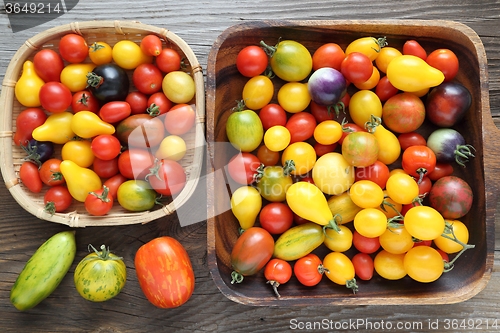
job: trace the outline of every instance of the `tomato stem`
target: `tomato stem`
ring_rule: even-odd
[[[99,199],[104,202],[108,202],[110,201],[109,194],[109,189],[107,186],[103,185],[103,191],[100,195],[93,191],[89,193],[89,194],[93,195]]]
[[[351,279],[346,281],[346,287],[352,290],[355,295],[358,290],[358,286],[355,278],[353,278]]]
[[[338,234],[341,230],[339,226],[339,224],[341,224],[342,219],[341,215],[337,214],[336,213],[333,217],[333,219],[329,221],[329,222],[327,225],[323,226],[323,231],[326,237],[332,238],[326,233],[326,229],[334,229]]]
[[[475,157],[475,156],[471,150],[475,151],[475,149],[472,145],[466,144],[464,145],[457,145],[455,151],[454,150],[455,156],[455,160],[460,166],[465,167],[465,163],[468,162],[470,157]]]
[[[370,121],[367,121],[364,126],[365,128],[368,132],[373,134],[376,130],[376,127],[380,125],[381,125],[382,121],[381,118],[373,115],[371,115]]]
[[[234,271],[231,274],[231,279],[232,277],[231,284],[237,283],[241,283],[243,281],[244,277],[243,275],[238,272]]]
[[[277,298],[280,298],[281,297],[278,291],[278,287],[280,284],[279,282],[272,280],[270,281],[265,282],[269,284],[272,286],[272,287],[275,294]]]
[[[246,104],[245,104],[244,100],[236,100],[237,105],[231,109],[233,110],[231,111],[237,112],[242,111],[246,108]]]
[[[283,167],[285,177],[291,175],[292,171],[295,171],[296,169],[295,164],[293,160],[286,160]]]
[[[263,41],[261,39],[260,44],[261,46],[269,57],[273,57],[274,53],[276,52],[277,48],[276,46],[270,46],[268,45]]]
[[[90,72],[86,75],[87,79],[87,89],[88,87],[92,87],[96,88],[99,87],[102,83],[103,79],[102,77],[92,72]]]
[[[48,201],[46,205],[44,207],[44,211],[45,211],[51,215],[54,215],[56,211],[55,204],[53,201]]]
[[[111,257],[111,253],[108,246],[108,249],[104,244],[100,246],[101,251],[100,252],[91,245],[93,244],[89,244],[88,247],[89,252],[90,252],[90,248],[94,251],[98,259],[105,261],[108,260],[122,260],[123,258],[124,257],[112,256]],[[88,257],[84,259],[87,260],[92,260],[97,258],[95,257]]]
[[[444,238],[451,240],[457,243],[462,246],[462,248],[452,260],[448,262],[445,262],[444,268],[444,272],[448,272],[452,270],[454,266],[454,262],[467,250],[470,249],[475,248],[475,245],[471,244],[467,244],[461,241],[457,238],[455,234],[452,226],[449,222],[445,222],[445,230],[441,236]],[[448,236],[451,232],[452,237]]]
[[[373,38],[375,43],[378,45],[378,49],[374,48],[371,49],[375,50],[378,54],[382,48],[388,45],[388,43],[385,36],[384,37],[378,38]]]

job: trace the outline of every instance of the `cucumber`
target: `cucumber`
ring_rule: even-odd
[[[312,222],[309,222],[293,227],[284,232],[276,241],[275,244],[273,257],[289,261],[298,259],[308,254],[318,247],[324,242],[325,236],[322,226]]]
[[[54,235],[41,245],[28,261],[18,277],[11,290],[10,295],[10,301],[18,310],[23,311],[28,310],[34,307],[46,298],[55,290],[62,280],[71,266],[75,257],[76,251],[75,231],[64,231]]]

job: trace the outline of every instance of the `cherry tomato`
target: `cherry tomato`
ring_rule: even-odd
[[[196,118],[196,114],[192,106],[188,104],[175,104],[165,115],[164,124],[166,129],[170,134],[175,135],[182,135],[187,133],[194,126]]]
[[[155,61],[156,66],[163,72],[167,74],[171,72],[176,71],[181,69],[181,58],[179,54],[176,50],[169,48],[163,48],[160,53],[160,54],[156,56]]]
[[[65,180],[60,170],[60,166],[61,160],[57,158],[51,158],[44,162],[43,162],[39,170],[40,178],[45,185],[52,186],[61,185],[65,183]]]
[[[291,116],[286,123],[285,127],[289,130],[291,136],[290,143],[305,141],[312,137],[317,124],[316,120],[313,115],[307,112],[299,112]]]
[[[426,62],[431,66],[439,70],[443,73],[445,77],[444,82],[448,82],[454,79],[458,72],[459,66],[459,61],[455,53],[448,49],[437,49],[430,53],[427,57]]]
[[[163,114],[167,112],[173,107],[174,103],[168,99],[166,95],[161,91],[151,94],[146,102],[148,106],[146,112],[153,116],[157,116],[161,114]]]
[[[64,63],[62,58],[58,53],[51,49],[43,49],[36,53],[33,59],[34,68],[36,73],[44,82],[52,82],[50,81],[60,82],[60,75],[64,67]]]
[[[386,251],[393,254],[404,254],[415,245],[412,237],[409,232],[405,228],[403,224],[402,226],[393,228],[388,228],[383,234],[379,236],[379,241],[382,248]]]
[[[264,164],[264,166],[271,166],[275,165],[279,162],[280,158],[280,152],[274,151],[269,150],[265,145],[263,145],[258,148],[257,152],[257,156],[260,161],[260,162]]]
[[[287,116],[285,111],[279,104],[270,103],[259,110],[258,115],[261,120],[264,130],[266,130],[271,127],[277,125],[285,126],[287,122]]]
[[[289,131],[286,127],[280,125],[273,126],[265,131],[263,138],[265,146],[270,150],[275,151],[281,151],[285,149],[289,144],[291,139],[291,135]]]
[[[151,34],[145,36],[141,39],[140,46],[141,50],[146,54],[150,56],[156,56],[160,55],[161,52],[163,47],[162,46],[162,41],[158,36]]]
[[[344,253],[338,252],[331,252],[325,256],[323,260],[323,265],[325,269],[325,275],[333,282],[339,285],[343,285],[350,289],[355,293],[357,291],[358,287],[356,283],[354,266],[351,261]]]
[[[113,205],[114,199],[109,193],[109,189],[103,186],[103,188],[89,193],[86,198],[84,204],[86,210],[90,215],[97,216],[102,216],[108,213],[111,209]]]
[[[186,142],[182,137],[175,135],[167,135],[160,143],[157,149],[154,154],[156,158],[161,159],[171,159],[177,161],[181,160],[186,154],[187,150]]]
[[[466,245],[469,240],[469,232],[467,226],[463,222],[456,220],[447,220],[448,225],[449,225],[453,232],[450,230],[445,229],[444,235],[445,235],[451,238],[457,237],[455,238]],[[463,246],[457,242],[442,236],[440,236],[433,240],[435,245],[444,252],[448,254],[456,253],[462,250]]]
[[[96,157],[93,162],[92,167],[92,168],[97,175],[101,178],[106,179],[114,176],[119,173],[118,160],[118,158],[116,157],[112,159],[108,160],[104,160]]]
[[[94,64],[99,65],[110,63],[112,60],[112,49],[110,45],[105,42],[94,42],[89,48],[89,57],[90,59]]]
[[[431,189],[433,184],[429,177],[425,176],[424,176],[420,179],[419,180],[418,184],[419,188],[419,195],[424,196],[428,195]]]
[[[382,113],[383,109],[382,104],[379,98],[373,91],[369,90],[360,90],[352,95],[349,104],[349,113],[354,123],[363,128],[364,128],[365,124],[371,120],[373,116],[378,117],[382,117]]]
[[[369,57],[362,53],[358,52],[352,52],[345,57],[341,64],[341,72],[348,81],[354,84],[362,83],[368,80],[372,76],[373,72],[373,64]]]
[[[354,266],[356,276],[362,280],[369,281],[373,276],[374,268],[374,264],[373,260],[371,256],[365,253],[358,253],[353,256],[351,260]]]
[[[277,289],[279,285],[287,283],[290,279],[292,275],[292,268],[290,264],[286,261],[281,259],[273,258],[266,264],[264,271],[264,276],[269,284],[273,287],[274,292],[277,297],[281,297]]]
[[[147,174],[149,173],[149,169],[153,166],[154,162],[154,157],[148,150],[142,149],[133,148],[129,148],[120,154],[118,160],[118,164],[120,173],[124,176],[129,179],[144,179]]]
[[[240,152],[233,156],[230,160],[227,165],[227,169],[230,176],[233,180],[240,184],[246,185],[250,184],[254,182],[254,178],[261,163],[258,157],[251,153],[244,152]]]
[[[133,83],[137,90],[145,94],[150,95],[159,91],[162,89],[163,74],[159,68],[153,64],[149,63],[144,63],[146,64],[141,64],[135,68],[133,72],[132,79]]]
[[[382,73],[386,73],[387,71],[388,64],[396,57],[401,56],[402,54],[399,50],[393,47],[385,47],[380,50],[380,51],[375,61],[376,66]]]
[[[355,167],[365,167],[373,164],[377,161],[379,150],[379,144],[377,138],[373,134],[362,131],[358,131],[356,132],[352,132],[345,137],[342,143],[341,150],[342,148],[342,155],[349,164]]]
[[[353,183],[349,190],[350,197],[356,206],[363,208],[374,208],[379,207],[382,203],[384,199],[384,193],[381,187],[376,183],[370,180],[360,180]]]
[[[375,92],[376,94],[382,102],[386,101],[391,97],[395,95],[400,91],[392,85],[388,79],[387,76],[382,76],[384,77],[381,77],[377,84],[375,88]]]
[[[295,166],[295,170],[290,173],[293,175],[302,175],[308,173],[312,169],[315,164],[316,160],[316,154],[314,149],[312,145],[306,142],[296,142],[291,144],[283,151],[282,158],[282,165],[284,165],[287,160],[293,160]]]
[[[30,161],[24,161],[21,165],[19,172],[19,176],[21,181],[23,185],[27,187],[30,192],[35,193],[40,193],[43,187],[43,183],[40,177],[38,166]]]
[[[307,108],[310,103],[311,99],[306,83],[296,82],[288,82],[281,86],[278,91],[277,96],[279,105],[283,107],[283,109],[290,113],[297,113],[303,111]]]
[[[363,90],[363,89],[368,90],[375,88],[380,80],[381,75],[379,69],[376,68],[378,67],[373,66],[372,69],[372,75],[365,81],[361,83],[354,83],[354,84],[358,89]]]
[[[401,279],[406,276],[406,271],[404,266],[404,262],[405,254],[395,254],[382,250],[377,253],[374,259],[374,268],[378,275],[385,279],[390,280],[397,280]]]
[[[312,56],[313,66],[313,71],[323,67],[330,67],[340,71],[341,64],[345,57],[345,53],[343,49],[339,45],[335,43],[326,43],[321,46],[314,52]]]
[[[433,171],[427,175],[432,181],[436,181],[441,178],[443,177],[452,175],[454,169],[452,164],[448,163],[443,163],[437,162]]]
[[[146,113],[146,111],[149,105],[148,104],[148,98],[150,97],[145,94],[138,91],[131,91],[127,96],[125,100],[130,106],[131,110],[131,114],[135,114]]]
[[[109,188],[109,193],[113,198],[115,201],[117,198],[117,193],[119,186],[123,183],[129,179],[127,178],[120,173],[119,173],[115,175],[106,180],[103,184],[104,185]]]
[[[376,60],[379,56],[380,53],[387,44],[386,37],[379,38],[369,37],[361,37],[354,40],[346,46],[346,55],[347,55],[353,52],[359,52],[365,54],[372,61]]]
[[[165,159],[156,161],[155,166],[154,165],[155,172],[151,173],[147,176],[147,180],[155,191],[163,195],[171,196],[179,193],[184,187],[186,183],[186,173],[184,169],[177,161]]]
[[[381,235],[386,231],[387,227],[387,219],[384,213],[379,210],[375,208],[364,208],[355,216],[354,221],[354,227],[357,232],[363,236],[371,238],[379,237]]]
[[[342,136],[343,132],[342,125],[334,120],[326,120],[319,123],[315,128],[313,134],[315,140],[319,143],[325,145],[330,145],[338,142]]]
[[[265,229],[270,233],[276,235],[281,234],[287,230],[292,226],[293,222],[293,214],[292,210],[288,206],[288,205],[282,202],[272,202],[267,204],[261,209],[259,217],[261,227]]]
[[[403,47],[402,52],[405,55],[413,55],[425,60],[427,59],[427,53],[423,47],[415,40],[408,40],[404,43]]]
[[[248,109],[253,110],[260,110],[270,102],[273,97],[274,91],[274,87],[273,83],[269,77],[265,75],[258,75],[251,78],[247,81],[243,87],[242,97],[245,104]]]
[[[319,157],[331,152],[334,152],[338,144],[337,143],[326,145],[321,144],[316,142],[313,146],[316,153],[317,157]]]
[[[419,188],[417,182],[414,178],[407,174],[403,172],[391,173],[386,183],[386,190],[389,197],[396,202],[403,205],[412,203],[414,199],[418,197],[419,193]]]
[[[100,106],[99,101],[87,90],[84,90],[73,93],[72,99],[71,106],[73,113],[76,113],[82,111],[90,111],[94,113],[98,113]]]
[[[97,136],[92,139],[91,146],[92,151],[95,156],[96,157],[103,160],[110,160],[116,158],[120,154],[121,150],[121,144],[119,140],[115,136],[106,134],[102,134]]]
[[[394,132],[400,133],[404,133],[416,131],[423,124],[426,114],[425,106],[421,99],[413,94],[412,93],[402,92],[391,97],[384,103],[382,111],[382,119],[385,126]]]
[[[370,254],[374,253],[378,251],[380,247],[380,244],[379,237],[365,237],[355,230],[354,229],[353,236],[353,244],[355,248],[359,251],[363,253]]]
[[[288,189],[292,185],[293,181],[290,175],[290,170],[287,163],[284,163],[285,167],[279,166],[268,166],[259,171],[259,175],[257,182],[257,188],[264,199],[273,202],[281,202],[287,199],[285,195]]]
[[[445,221],[442,215],[438,211],[431,207],[427,206],[416,206],[409,209],[404,216],[404,224],[407,231],[414,237],[420,240],[433,240],[442,235],[445,229]]]
[[[377,184],[380,188],[384,189],[387,181],[389,177],[389,167],[385,164],[377,160],[376,162],[366,167],[360,167],[356,168],[355,181],[364,180],[369,180]]]
[[[331,250],[331,251],[344,252],[350,249],[352,245],[353,235],[351,230],[347,227],[343,225],[339,225],[337,230],[329,228],[325,229],[325,239],[323,243],[325,244],[327,248]]]
[[[59,41],[59,53],[63,59],[71,63],[80,63],[84,61],[88,55],[89,51],[88,46],[85,40],[81,35],[73,34],[65,34]]]
[[[436,249],[428,246],[417,246],[419,247],[414,247],[407,252],[404,257],[404,268],[408,275],[410,277],[414,280],[424,283],[429,283],[437,280],[441,276],[444,271],[444,262],[442,257]]]
[[[420,133],[414,132],[408,132],[406,133],[402,133],[398,135],[398,140],[400,144],[402,150],[405,150],[411,146],[426,146],[427,144],[426,140]]]
[[[71,106],[72,100],[72,94],[70,90],[64,85],[62,83],[53,81],[45,83],[41,88],[39,92],[40,103],[43,108],[52,113],[60,113],[65,111]]]
[[[51,187],[45,192],[44,197],[44,210],[51,214],[58,212],[63,212],[70,207],[73,201],[73,198],[70,193],[66,186],[60,185],[56,185]]]
[[[324,274],[324,270],[321,259],[314,253],[310,253],[296,261],[293,267],[294,274],[300,283],[305,286],[314,286],[318,284],[321,280]]]
[[[404,150],[402,157],[402,168],[410,175],[415,177],[420,178],[434,170],[436,163],[436,155],[429,147],[425,146],[412,146]]]
[[[246,47],[239,51],[236,59],[236,66],[238,70],[243,76],[250,77],[254,77],[262,74],[266,69],[268,65],[268,57],[264,50],[260,46],[251,45]]]
[[[354,123],[350,122],[346,123],[343,123],[342,125],[342,129],[343,131],[342,136],[339,140],[338,142],[341,146],[342,145],[345,138],[348,134],[361,131],[366,132],[366,130],[362,127]]]
[[[192,100],[195,95],[196,91],[195,84],[193,77],[189,74],[183,71],[171,71],[165,75],[162,82],[162,89],[167,98],[173,102],[177,104],[188,103]]]
[[[40,108],[28,108],[21,111],[18,115],[16,119],[16,131],[14,134],[13,140],[16,145],[26,145],[32,138],[33,140],[32,134],[33,130],[44,123],[47,118],[47,114]]]
[[[86,140],[70,140],[62,146],[61,150],[61,154],[62,160],[68,160],[72,161],[78,165],[78,166],[86,168],[91,166],[93,162],[95,157],[92,151],[91,146],[91,142]]]
[[[315,118],[317,123],[319,123],[326,120],[334,120],[335,118],[335,113],[330,111],[332,111],[332,110],[326,106],[318,104],[313,101],[311,101],[310,106],[310,112],[314,117]]]
[[[133,70],[141,64],[146,63],[152,63],[153,57],[144,53],[141,49],[139,45],[133,41],[129,40],[119,40],[112,48],[112,53],[113,61],[120,67],[126,70]]]

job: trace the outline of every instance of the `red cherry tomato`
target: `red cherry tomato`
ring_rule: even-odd
[[[402,133],[397,136],[398,140],[400,144],[402,150],[405,150],[411,146],[426,146],[427,144],[426,139],[420,134],[416,132],[409,132],[407,133]]]
[[[32,140],[32,133],[35,128],[41,125],[45,122],[47,118],[47,114],[40,108],[27,108],[20,112],[16,119],[16,131],[14,134],[13,140],[16,145],[26,145],[28,141]]]
[[[148,104],[148,98],[150,97],[145,94],[138,91],[131,91],[127,96],[125,100],[130,106],[131,110],[131,114],[137,114],[146,113],[146,111],[149,105]]]
[[[383,189],[385,188],[387,180],[388,180],[390,171],[387,165],[377,160],[374,164],[366,167],[360,167],[356,168],[355,173],[355,181],[362,180],[371,180],[377,184]]]
[[[35,71],[41,79],[45,82],[52,82],[50,81],[60,82],[60,75],[64,67],[64,63],[62,58],[58,53],[51,49],[44,49],[37,52],[33,58],[33,62]]]
[[[330,67],[340,71],[341,64],[345,57],[345,53],[343,49],[339,45],[335,43],[326,43],[321,46],[314,52],[312,56],[313,66],[313,71],[323,67]]]
[[[432,172],[434,170],[436,163],[436,155],[429,147],[425,146],[411,146],[404,151],[402,155],[402,167],[405,171],[405,172],[414,177],[417,177],[417,181],[418,180],[425,175]]]
[[[369,57],[362,53],[358,52],[352,52],[345,57],[341,64],[341,72],[348,81],[354,84],[358,84],[363,83],[371,77],[373,73],[373,64]]]
[[[106,180],[103,184],[104,185],[108,187],[110,195],[112,196],[115,201],[117,198],[117,191],[119,186],[123,183],[129,179],[127,178],[120,173],[119,173],[115,175]]]
[[[163,114],[167,112],[171,109],[174,104],[172,101],[170,101],[162,91],[159,91],[149,96],[147,103],[148,106],[146,112],[153,116],[157,116],[161,114]]]
[[[373,259],[369,254],[360,252],[353,256],[351,260],[354,266],[356,276],[362,280],[368,281],[373,277],[374,265]]]
[[[273,288],[274,292],[277,297],[281,297],[277,290],[278,286],[287,283],[290,279],[292,275],[292,268],[290,264],[286,261],[281,259],[273,258],[266,265],[264,271],[264,275],[267,281]]]
[[[59,41],[59,53],[63,59],[71,63],[80,63],[84,61],[88,55],[89,49],[87,44],[85,40],[81,35],[73,34],[67,34],[62,37]]]
[[[376,86],[375,88],[375,92],[376,94],[382,102],[386,101],[391,97],[395,95],[400,91],[392,85],[389,80],[387,76],[383,76],[379,81]]]
[[[428,59],[427,58],[427,53],[423,47],[415,40],[409,40],[404,43],[402,53],[405,55],[411,55],[416,56],[424,60]]]
[[[336,148],[338,144],[339,143],[337,143],[326,145],[321,144],[316,142],[313,146],[314,149],[316,153],[317,157],[319,157],[323,155],[334,151]]]
[[[287,115],[285,110],[278,104],[271,103],[263,107],[258,113],[260,119],[262,123],[264,130],[266,130],[273,126],[280,125],[285,127],[287,120]]]
[[[148,176],[147,179],[153,189],[157,192],[163,195],[171,196],[179,193],[184,188],[186,181],[186,174],[184,169],[177,161],[165,159],[163,159],[156,162],[155,169],[157,168],[157,172]]]
[[[452,175],[454,170],[452,165],[449,163],[443,163],[437,162],[435,166],[434,170],[427,175],[432,181],[435,181],[443,177]]]
[[[156,65],[148,63],[140,65],[134,69],[133,73],[132,78],[133,83],[137,90],[147,95],[150,95],[159,91],[162,89],[163,75],[161,71]]]
[[[252,183],[257,172],[257,170],[261,164],[261,162],[257,156],[251,153],[244,152],[240,152],[233,156],[228,163],[227,168],[229,174],[231,178],[235,181],[240,184],[247,185]]]
[[[424,175],[418,184],[419,190],[419,195],[424,195],[428,194],[432,187],[432,182],[430,178]]]
[[[140,43],[140,47],[143,52],[147,55],[153,56],[157,56],[161,53],[162,47],[162,41],[158,36],[154,35],[150,34],[152,35],[147,35],[143,37]]]
[[[73,94],[72,99],[71,105],[73,113],[76,113],[80,111],[90,111],[97,114],[100,108],[100,104],[96,97],[87,90],[82,90],[84,91],[79,91]]]
[[[21,165],[19,172],[19,176],[22,183],[25,186],[33,193],[40,193],[43,187],[43,183],[40,177],[39,171],[37,165],[29,161],[24,161]]]
[[[52,113],[60,113],[66,111],[71,105],[73,97],[71,91],[64,85],[62,83],[53,81],[45,83],[41,88],[39,92],[39,96],[41,105],[44,109]]]
[[[176,50],[169,48],[163,48],[160,53],[160,54],[156,56],[155,61],[156,66],[163,72],[166,74],[170,73],[170,72],[179,70],[181,67],[181,58],[179,54]]]
[[[273,151],[269,150],[267,146],[263,145],[258,148],[257,152],[257,156],[261,163],[262,163],[266,166],[272,166],[277,164],[280,159],[280,152],[276,151]]]
[[[154,163],[155,158],[148,150],[142,149],[129,148],[120,154],[118,160],[118,164],[120,173],[124,176],[129,179],[144,179],[149,172]]]
[[[310,253],[296,261],[293,268],[294,274],[297,278],[299,282],[305,286],[314,286],[318,284],[321,280],[323,276],[324,270],[321,259],[314,253]]]
[[[293,114],[288,120],[285,126],[289,131],[291,136],[290,143],[291,144],[296,142],[305,141],[313,136],[314,130],[317,124],[316,120],[313,115],[307,112],[299,112]]]
[[[114,176],[119,173],[118,162],[118,158],[116,157],[112,159],[109,160],[105,160],[95,157],[92,166],[92,168],[100,178],[106,179]]]
[[[447,82],[453,80],[458,72],[459,68],[459,61],[455,53],[448,49],[438,49],[428,54],[426,61],[429,65],[439,70],[443,73],[445,77],[444,82]]]
[[[40,178],[44,184],[50,186],[54,186],[64,184],[65,180],[60,170],[61,159],[55,158],[51,158],[42,163],[39,170]]]
[[[166,129],[170,134],[177,135],[182,135],[188,132],[194,126],[196,118],[196,114],[192,106],[188,104],[175,104],[165,115],[164,124]]]
[[[58,212],[63,212],[67,210],[71,205],[73,201],[73,198],[70,193],[66,186],[62,185],[51,186],[45,193],[44,196],[44,203],[46,211],[52,214]]]
[[[293,213],[287,204],[280,202],[272,202],[265,205],[262,209],[259,216],[260,223],[262,228],[266,229],[269,233],[277,235],[283,233],[291,227],[293,223]]]
[[[105,122],[113,124],[113,123],[117,123],[131,115],[131,109],[130,104],[125,101],[112,101],[105,104],[100,108],[99,113],[99,117]]]
[[[89,193],[86,198],[84,204],[86,210],[90,215],[97,216],[102,216],[108,213],[111,209],[113,205],[114,199],[109,193],[109,188],[102,186],[104,187],[100,189]]]
[[[119,140],[115,136],[107,134],[103,134],[97,136],[92,139],[91,145],[91,149],[94,155],[98,158],[104,160],[111,160],[115,158],[120,154],[121,150],[121,144]]]
[[[248,77],[253,77],[262,74],[266,69],[268,65],[268,57],[264,50],[260,46],[251,45],[243,48],[238,54],[236,60],[236,66],[238,70],[243,76]]]
[[[355,248],[359,251],[363,253],[371,254],[377,252],[380,247],[379,237],[371,238],[365,237],[360,234],[355,230],[353,233],[353,244]]]

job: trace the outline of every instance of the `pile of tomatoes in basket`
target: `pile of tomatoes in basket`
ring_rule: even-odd
[[[407,276],[421,283],[433,282],[450,269],[461,254],[474,246],[468,244],[469,234],[467,226],[460,220],[471,208],[473,196],[470,186],[454,172],[454,168],[462,168],[474,155],[474,149],[455,128],[464,118],[472,103],[470,91],[456,79],[459,68],[458,58],[451,49],[426,50],[415,40],[408,40],[401,49],[391,47],[386,38],[362,37],[353,41],[344,48],[332,42],[311,51],[295,40],[281,40],[274,47],[265,44],[244,46],[235,59],[236,67],[245,80],[239,105],[235,106],[226,123],[227,139],[238,151],[228,162],[228,174],[237,185],[231,195],[231,209],[239,224],[241,233],[231,252],[232,283],[238,283],[264,269],[264,278],[275,287],[289,281],[293,274],[305,287],[318,284],[324,275],[333,282],[357,291],[356,279],[369,280],[376,274],[385,279],[398,280]],[[326,256],[318,257],[319,247],[326,247]]]
[[[180,192],[185,186],[187,175],[180,161],[186,154],[186,137],[195,124],[195,111],[191,103],[195,94],[195,85],[192,76],[184,70],[180,53],[173,48],[164,46],[164,41],[154,34],[143,36],[140,41],[120,40],[113,45],[70,33],[61,37],[56,46],[37,51],[32,60],[25,61],[21,75],[15,86],[15,97],[24,108],[17,114],[14,142],[28,153],[18,172],[21,182],[33,193],[44,193],[45,210],[50,213],[63,212],[75,201],[82,202],[90,215],[103,215],[108,213],[116,201],[127,211],[144,211],[152,208],[160,195],[171,196]]]

